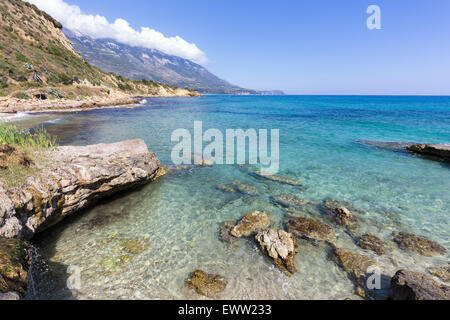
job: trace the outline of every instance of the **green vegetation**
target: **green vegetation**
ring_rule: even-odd
[[[0,145],[8,145],[16,147],[20,147],[28,150],[51,149],[57,147],[56,139],[49,134],[43,127],[37,128],[39,129],[32,131],[34,132],[21,130],[16,126],[11,124],[5,123],[0,123]]]
[[[21,130],[17,127],[13,125],[5,123],[0,123],[0,179],[6,186],[13,187],[23,184],[28,176],[34,175],[40,172],[42,168],[48,165],[51,155],[48,151],[57,147],[56,139],[53,137],[42,127],[33,131],[29,131]]]

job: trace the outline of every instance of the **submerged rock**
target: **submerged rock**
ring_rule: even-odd
[[[440,284],[432,279],[432,278],[417,272],[403,270],[399,270],[394,276],[391,281],[390,299],[397,300],[450,300],[450,287]]]
[[[190,278],[186,282],[186,286],[191,289],[195,290],[199,294],[211,298],[216,298],[218,294],[224,291],[228,283],[219,275],[215,275],[207,274],[201,270],[197,270],[192,273]]]
[[[236,221],[226,221],[221,225],[220,232],[220,239],[225,242],[230,243],[234,243],[238,238],[232,235],[231,232],[236,225]]]
[[[244,237],[249,237],[257,233],[262,230],[269,228],[271,224],[271,220],[269,216],[266,212],[254,211],[245,215],[241,220],[231,231],[231,235],[237,238]]]
[[[441,267],[433,268],[428,269],[428,272],[433,275],[439,278],[443,281],[446,282],[450,282],[450,263],[449,265]]]
[[[447,161],[450,161],[450,144],[413,144],[415,145],[408,146],[406,149],[410,152],[427,156],[431,156],[440,158]]]
[[[150,245],[148,241],[144,239],[139,238],[135,238],[131,239],[121,240],[122,249],[127,252],[131,254],[139,254],[145,251],[149,248]]]
[[[280,183],[298,187],[303,187],[303,183],[299,181],[289,178],[281,176],[269,174],[258,171],[257,170],[254,174],[259,177],[262,178],[272,181]]]
[[[303,238],[311,240],[323,241],[328,242],[334,243],[336,240],[335,234],[333,228],[318,220],[304,217],[297,217],[287,220],[287,231],[299,238]]]
[[[292,207],[294,207],[313,206],[314,205],[311,201],[301,199],[293,195],[285,194],[281,195],[272,197],[272,201],[282,206],[287,208]]]
[[[115,193],[148,183],[161,175],[160,163],[155,154],[148,150],[143,140],[133,140],[111,144],[103,144],[80,147],[60,147],[56,150],[49,152],[48,157],[51,161],[50,165],[34,176],[28,177],[23,186],[8,188],[0,184],[0,236],[29,239],[35,234],[52,226],[71,214],[93,204],[99,199],[110,196]]]
[[[28,271],[31,264],[31,246],[26,242],[14,239],[0,238],[0,300],[5,299],[11,299],[18,296],[23,297],[25,296],[28,286]]]
[[[439,254],[443,254],[447,251],[443,246],[425,237],[402,232],[396,232],[394,235],[394,240],[400,248],[405,250],[408,249],[417,253],[421,255],[430,257]]]
[[[227,185],[220,184],[216,186],[216,189],[225,192],[232,193],[236,193],[238,192],[244,194],[253,196],[258,194],[259,192],[257,188],[247,183],[238,180],[234,180],[231,184],[227,184]]]
[[[368,277],[367,273],[369,268],[376,265],[372,260],[365,256],[361,254],[355,253],[348,251],[335,247],[333,250],[334,256],[337,263],[348,275],[349,277],[355,285],[356,289],[356,293],[360,296],[367,298],[370,294],[366,284]]]
[[[274,260],[279,269],[286,272],[290,275],[293,275],[297,270],[295,262],[295,256],[299,251],[297,243],[293,235],[282,230],[270,229],[258,233],[255,238],[259,244],[262,251]]]
[[[361,236],[358,242],[358,245],[362,248],[366,250],[370,250],[373,251],[379,255],[383,255],[386,251],[385,244],[381,239],[374,235],[370,234],[366,234],[362,236]]]

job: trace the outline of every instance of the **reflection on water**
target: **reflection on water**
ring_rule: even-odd
[[[46,128],[59,137],[60,144],[88,144],[142,138],[165,164],[170,164],[171,132],[178,128],[192,129],[194,120],[202,120],[205,128],[253,128],[280,129],[281,175],[304,182],[308,189],[304,190],[255,177],[252,173],[256,168],[245,166],[214,166],[173,172],[156,182],[71,217],[58,226],[37,237],[36,242],[58,281],[51,286],[39,285],[39,298],[110,299],[201,299],[183,285],[192,270],[198,269],[221,275],[230,283],[220,298],[235,299],[341,299],[354,296],[354,285],[333,260],[328,247],[299,240],[300,252],[297,257],[299,271],[291,278],[277,270],[269,259],[264,257],[252,239],[239,240],[231,246],[218,239],[221,222],[239,219],[251,210],[264,210],[273,213],[276,227],[283,228],[289,212],[269,201],[274,195],[291,194],[319,205],[327,198],[351,202],[353,206],[360,209],[358,233],[372,232],[388,243],[388,253],[382,256],[360,249],[343,229],[335,227],[339,247],[365,254],[382,267],[383,274],[389,277],[402,268],[425,272],[431,266],[446,265],[449,255],[426,258],[399,249],[392,241],[393,231],[406,231],[430,237],[450,250],[449,234],[450,170],[440,163],[390,150],[369,147],[355,142],[359,140],[436,142],[450,142],[450,98],[369,97],[224,97],[211,96],[198,99],[150,99],[144,107],[135,109],[104,109],[75,114],[53,123],[46,123]],[[219,184],[230,184],[235,179],[251,185],[259,192],[254,196],[238,193],[227,193],[215,188]],[[72,265],[81,267],[82,289],[77,292],[67,290],[64,285],[67,275],[63,270]],[[307,213],[321,219],[325,218],[320,210]],[[388,283],[384,280],[380,297],[386,296]]]

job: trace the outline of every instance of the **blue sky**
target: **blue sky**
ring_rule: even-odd
[[[208,61],[206,67],[215,74],[233,83],[247,88],[262,89],[281,89],[288,93],[317,94],[450,94],[450,0],[444,0],[371,0],[311,0],[307,1],[291,0],[270,1],[260,0],[191,0],[154,1],[150,0],[64,0],[70,4],[78,5],[84,13],[104,15],[110,22],[120,17],[127,20],[133,28],[148,27],[158,30],[166,36],[178,36],[195,45],[206,54]],[[381,8],[382,30],[368,30],[366,26],[366,8],[374,3]]]

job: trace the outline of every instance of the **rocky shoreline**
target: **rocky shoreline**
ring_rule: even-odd
[[[0,299],[24,297],[28,282],[26,274],[30,267],[31,259],[30,245],[25,240],[29,240],[36,234],[54,225],[68,216],[94,204],[99,200],[121,191],[127,190],[150,182],[165,174],[164,170],[155,154],[147,149],[145,142],[141,140],[132,140],[111,144],[103,144],[80,147],[60,147],[56,150],[50,151],[48,156],[52,164],[45,168],[36,176],[28,177],[24,185],[17,187],[0,186]]]

